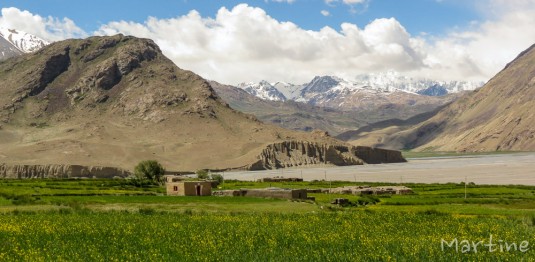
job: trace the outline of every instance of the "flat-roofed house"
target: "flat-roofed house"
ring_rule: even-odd
[[[166,187],[167,195],[172,196],[208,196],[212,195],[212,187],[210,181],[182,181],[178,182],[170,182],[166,183]]]

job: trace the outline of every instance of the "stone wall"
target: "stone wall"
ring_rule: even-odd
[[[228,190],[214,191],[214,196],[232,196],[234,197],[241,196],[264,198],[291,199],[302,199],[307,200],[307,189],[289,189],[269,188],[266,189],[250,189],[232,190]]]
[[[131,175],[129,171],[118,168],[110,167],[92,166],[70,165],[16,165],[0,164],[0,178],[22,179],[29,178],[114,178],[118,177],[123,178],[127,177]]]

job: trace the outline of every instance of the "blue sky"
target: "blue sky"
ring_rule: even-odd
[[[67,17],[75,21],[78,26],[89,32],[97,30],[101,25],[113,21],[122,20],[143,22],[150,16],[161,18],[171,18],[187,14],[191,10],[198,10],[203,17],[213,17],[221,7],[231,8],[240,3],[244,3],[264,9],[271,16],[280,21],[291,21],[304,29],[317,30],[325,26],[338,29],[343,22],[353,23],[362,27],[377,18],[387,18],[394,17],[404,25],[411,34],[419,34],[423,32],[434,34],[442,34],[456,27],[463,27],[481,18],[474,6],[465,1],[409,0],[380,0],[368,1],[362,4],[347,5],[341,2],[333,2],[329,4],[322,0],[299,0],[291,3],[260,0],[247,1],[239,0],[150,0],[93,0],[89,1],[69,0],[23,1],[17,0],[2,0],[0,7],[16,7],[42,16]],[[324,10],[331,14],[327,17],[320,13]]]
[[[445,80],[487,81],[522,51],[535,43],[535,0],[248,0],[175,0],[94,0],[90,1],[72,0],[1,0],[0,5],[0,27],[19,29],[50,41],[57,41],[69,38],[81,38],[93,35],[111,35],[119,33],[153,39],[166,55],[180,67],[193,71],[206,78],[229,84],[261,80],[290,82],[299,84],[309,81],[316,75],[334,75],[350,79],[360,74],[394,71],[407,76]]]

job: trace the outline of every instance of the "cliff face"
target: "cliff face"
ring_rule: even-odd
[[[12,165],[0,164],[0,178],[22,179],[29,178],[112,178],[119,177],[124,178],[129,176],[132,174],[124,169],[109,167],[90,166],[70,165]]]
[[[361,146],[351,147],[351,151],[352,151],[354,155],[363,160],[365,163],[370,164],[393,163],[407,162],[402,155],[400,151],[369,147]]]
[[[260,159],[250,166],[248,170],[257,170],[272,169],[301,166],[308,166],[322,164],[340,166],[402,162],[406,162],[399,151],[380,149],[368,147],[350,147],[342,145],[331,145],[300,141],[283,141],[285,142],[275,143],[267,146],[258,157]]]

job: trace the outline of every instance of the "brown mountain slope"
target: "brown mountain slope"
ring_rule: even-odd
[[[194,170],[202,168],[223,168],[247,166],[257,162],[261,154],[268,144],[285,141],[307,141],[323,145],[341,145],[338,140],[308,133],[290,131],[261,123],[253,117],[231,110],[215,93],[208,82],[191,72],[180,69],[164,56],[153,41],[118,35],[111,37],[93,37],[82,40],[70,40],[54,43],[35,53],[0,62],[0,163],[13,164],[75,164],[93,166],[111,166],[130,169],[141,160],[157,159],[170,170]]]
[[[356,112],[349,112],[328,108],[322,108],[290,100],[285,102],[264,100],[252,95],[241,89],[233,86],[225,85],[210,81],[211,85],[218,95],[234,109],[248,114],[252,114],[265,123],[270,123],[288,129],[305,131],[320,130],[328,131],[332,136],[359,126],[367,125],[369,120],[375,120],[367,114]]]
[[[417,125],[396,130],[395,126],[376,131],[375,141],[368,140],[368,144],[381,144],[391,148],[414,148],[418,150],[441,151],[494,151],[498,150],[527,151],[535,150],[535,45],[522,53],[484,86],[478,90],[461,98],[438,112],[435,116]],[[351,143],[366,144],[365,139],[353,140]],[[368,138],[374,135],[368,134]]]

